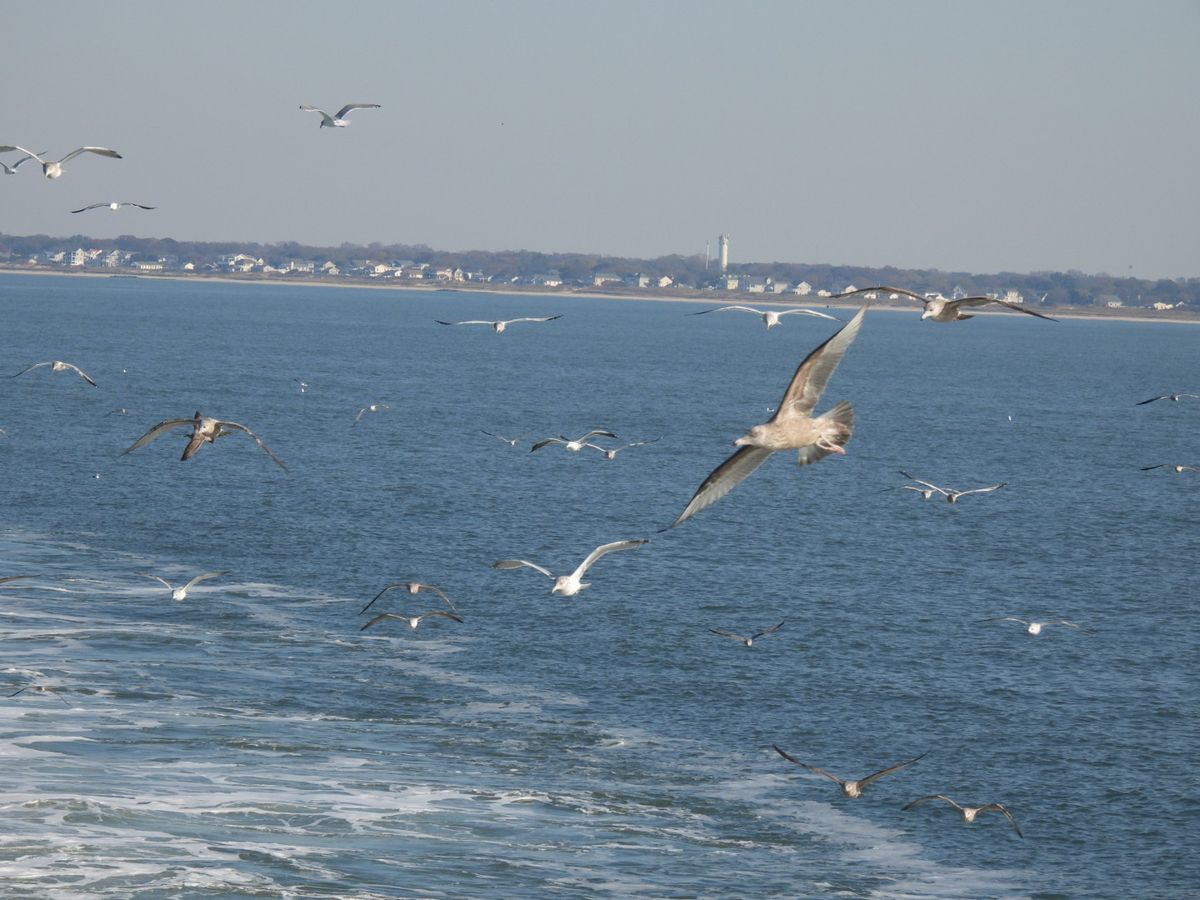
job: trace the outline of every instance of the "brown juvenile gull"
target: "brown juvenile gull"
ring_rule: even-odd
[[[446,603],[450,610],[457,612],[456,607],[447,595],[439,588],[435,586],[418,582],[400,582],[386,585],[373,599],[360,610],[360,614],[364,613],[381,597],[386,593],[394,589],[403,588],[410,594],[415,595],[422,591],[428,591],[436,594]]]
[[[443,610],[432,610],[417,616],[408,616],[391,613],[382,613],[373,618],[359,629],[363,631],[381,621],[388,619],[393,619],[407,622],[411,629],[415,630],[423,619],[431,617],[445,617],[460,623],[465,622],[461,617],[451,612]]]
[[[634,442],[618,447],[608,448],[588,442],[582,446],[600,451],[609,461],[615,460],[617,454],[623,450],[651,444],[657,442],[660,438],[652,439]]]
[[[487,325],[492,327],[497,334],[504,332],[508,325],[521,322],[531,322],[540,323],[560,319],[562,314],[550,316],[540,317],[524,317],[505,320],[478,320],[452,321],[435,320],[438,324],[447,325]]]
[[[1140,468],[1143,472],[1163,468],[1167,468],[1178,474],[1185,472],[1195,472],[1200,471],[1200,468],[1193,466],[1177,464],[1160,464]]]
[[[938,794],[921,797],[905,805],[901,810],[908,810],[929,800],[940,800],[953,807],[961,814],[964,823],[973,823],[978,814],[987,811],[996,811],[1002,814],[1007,818],[1019,837],[1024,837],[1012,814],[1001,804],[993,802],[982,806],[974,807],[961,805],[945,795]]]
[[[928,500],[932,492],[936,492],[945,496],[949,503],[956,503],[961,496],[973,494],[992,492],[1006,486],[1008,483],[1000,483],[981,488],[968,490],[959,490],[940,487],[912,476],[901,470],[901,474],[924,487],[920,488],[909,486],[903,486],[907,489],[918,491],[924,499]]]
[[[969,319],[972,315],[962,313],[962,307],[972,308],[991,304],[998,304],[1023,313],[1052,321],[1059,321],[1054,318],[1027,308],[1020,304],[987,296],[973,296],[956,299],[928,298],[922,295],[905,289],[883,286],[877,286],[858,289],[835,295],[828,299],[839,299],[867,292],[885,292],[899,294],[915,299],[924,304],[924,309],[921,316],[922,320],[928,319],[938,322],[951,322]]]
[[[755,640],[774,633],[781,629],[784,623],[782,622],[762,630],[748,637],[730,632],[713,629],[708,629],[711,633],[738,641],[747,647],[751,647]]]
[[[1153,397],[1135,404],[1136,405],[1144,405],[1165,399],[1177,402],[1182,398],[1189,398],[1200,399],[1200,394],[1186,393],[1170,393]]]
[[[512,569],[522,567],[528,567],[556,580],[551,592],[567,597],[574,596],[591,584],[581,582],[581,578],[596,561],[606,554],[611,552],[634,549],[648,542],[647,538],[612,542],[600,546],[593,550],[581,564],[569,575],[554,576],[550,571],[539,565],[525,560],[505,559],[492,563],[492,568],[501,569]]]
[[[303,111],[311,111],[318,112],[322,118],[319,127],[345,127],[350,124],[347,118],[348,114],[355,109],[376,108],[381,108],[381,104],[373,103],[350,103],[342,107],[336,114],[332,115],[318,108],[308,105],[302,105],[298,108]]]
[[[799,365],[778,406],[778,410],[768,422],[755,426],[745,435],[733,443],[740,448],[707,476],[671,527],[675,527],[699,511],[716,502],[760,466],[772,452],[791,449],[798,449],[798,465],[804,466],[815,462],[832,453],[845,454],[843,447],[853,433],[853,411],[848,401],[842,401],[820,416],[813,418],[811,414],[828,381],[861,327],[869,303],[866,303],[846,325],[817,348]]]
[[[1025,633],[1034,636],[1039,635],[1044,627],[1055,625],[1063,625],[1078,629],[1080,626],[1073,622],[1061,619],[1046,621],[1029,621],[1011,616],[1004,617],[992,617],[982,620],[986,622],[991,621],[1009,621],[1018,623],[1026,626]]]
[[[118,159],[122,158],[120,154],[108,148],[87,146],[76,149],[58,161],[49,161],[43,158],[43,154],[37,154],[18,146],[0,146],[0,153],[16,150],[24,153],[38,160],[42,164],[44,176],[53,180],[63,175],[63,165],[78,155],[87,152]]]
[[[853,799],[860,797],[865,787],[874,781],[884,776],[911,766],[928,754],[926,752],[907,761],[896,764],[877,771],[858,780],[844,780],[823,769],[803,762],[793,757],[777,746],[773,744],[775,751],[784,758],[793,763],[831,780],[837,783],[846,797]]]
[[[154,210],[156,207],[144,205],[139,203],[127,201],[114,201],[106,202],[94,203],[84,207],[69,211],[75,214],[99,208],[107,208],[114,211],[127,206],[136,207],[145,210]]]
[[[61,372],[72,371],[89,384],[96,387],[96,382],[77,366],[58,360],[53,360],[34,364],[11,377],[18,377],[34,369],[45,366],[50,366],[53,372]]]
[[[203,416],[198,409],[193,418],[164,420],[156,425],[123,452],[127,454],[152,441],[158,437],[177,427],[189,426],[193,429],[190,439],[181,456],[180,460],[187,460],[194,456],[205,443],[215,443],[216,439],[239,431],[250,436],[267,455],[286,472],[287,468],[282,462],[255,433],[248,428],[238,423]]]
[[[352,427],[356,426],[361,418],[368,413],[374,413],[383,410],[387,410],[391,408],[387,404],[379,403],[373,403],[366,407],[360,409],[356,416]]]
[[[565,449],[571,452],[580,452],[587,444],[589,438],[597,436],[616,438],[615,434],[605,430],[594,429],[574,440],[561,436],[548,438],[537,442],[531,446],[531,452],[536,451],[552,443],[564,445]]]
[[[746,306],[734,305],[707,309],[688,315],[701,315],[714,312],[727,311],[743,311],[752,313],[761,317],[767,330],[779,324],[781,316],[792,314],[802,314],[837,321],[842,321],[834,316],[814,310],[805,308],[797,308],[781,310],[761,310]]]
[[[158,581],[170,590],[172,599],[176,601],[181,601],[185,599],[190,589],[202,581],[229,574],[228,571],[220,571],[201,574],[193,578],[185,584],[179,587],[174,586],[164,579],[158,576],[147,573],[136,573],[143,577]]]

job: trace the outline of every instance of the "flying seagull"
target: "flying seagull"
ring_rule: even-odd
[[[13,376],[14,378],[39,367],[50,366],[53,372],[61,372],[72,371],[85,381],[94,387],[97,383],[78,367],[72,364],[57,360],[35,363]]]
[[[124,407],[117,407],[119,408],[114,408],[105,413],[105,417],[115,414],[123,415],[127,415],[129,413],[129,409]]]
[[[1004,617],[991,617],[981,621],[1009,621],[1018,623],[1026,626],[1025,632],[1032,636],[1039,635],[1044,627],[1055,625],[1063,625],[1078,629],[1080,626],[1073,622],[1061,619],[1046,621],[1029,621],[1011,616]]]
[[[784,622],[781,622],[776,625],[769,627],[758,632],[749,637],[744,636],[730,632],[713,629],[708,629],[711,633],[738,641],[747,647],[751,647],[755,641],[762,637],[775,633],[782,628]]]
[[[300,393],[306,393],[309,387],[308,383],[298,378],[292,379],[297,383]]]
[[[1024,837],[1013,815],[1000,803],[991,803],[978,807],[962,806],[947,796],[939,794],[921,797],[905,805],[901,810],[908,810],[929,800],[940,800],[953,807],[960,812],[964,823],[973,823],[978,814],[988,811],[996,811],[1002,814],[1007,818],[1019,837]]]
[[[388,619],[393,619],[407,622],[411,629],[415,630],[423,619],[431,617],[444,617],[460,623],[465,622],[462,618],[454,613],[443,610],[433,610],[414,617],[391,613],[382,613],[373,618],[359,629],[363,631],[381,621]]]
[[[455,605],[441,589],[432,585],[417,582],[389,583],[367,604],[360,610],[360,614],[364,613],[379,599],[386,593],[394,589],[403,588],[410,594],[415,595],[422,591],[427,591],[437,594],[448,606],[450,610],[457,612]]]
[[[92,153],[118,159],[122,158],[120,154],[110,149],[101,147],[82,147],[75,150],[56,162],[44,159],[42,154],[37,154],[18,146],[0,146],[0,153],[16,150],[24,153],[38,160],[42,164],[44,176],[50,179],[59,178],[63,173],[63,165],[75,157],[83,153]]]
[[[662,438],[654,438],[654,439],[639,441],[613,448],[608,448],[588,442],[582,446],[600,451],[608,460],[615,460],[617,453],[623,450],[642,446],[654,443]]]
[[[27,155],[19,159],[10,166],[0,162],[0,167],[5,175],[15,175],[19,167],[28,160],[38,158],[31,154],[27,154]],[[42,152],[44,155],[45,151]]]
[[[844,780],[823,769],[803,762],[793,757],[773,743],[774,750],[785,759],[837,783],[846,797],[853,799],[860,797],[865,787],[874,781],[884,776],[911,766],[928,754],[926,752],[907,761],[896,764],[877,771],[858,780]]]
[[[496,333],[503,333],[509,324],[523,322],[533,322],[538,323],[551,321],[561,318],[561,314],[552,316],[538,317],[524,317],[505,320],[478,320],[452,321],[435,320],[438,324],[447,325],[485,325],[493,327]]]
[[[145,210],[152,210],[157,207],[147,206],[139,203],[126,201],[113,201],[109,202],[94,203],[79,209],[72,210],[71,213],[81,213],[90,210],[100,208],[107,208],[115,211],[127,206],[139,208]]]
[[[835,295],[828,299],[839,299],[867,292],[883,292],[899,294],[912,298],[924,304],[921,320],[930,319],[936,322],[950,322],[966,320],[974,316],[962,312],[963,307],[970,308],[993,304],[998,304],[1023,313],[1052,321],[1058,320],[1017,303],[986,296],[973,296],[950,300],[942,298],[928,298],[920,294],[900,288],[878,286],[858,289]]]
[[[318,112],[322,118],[320,127],[345,127],[350,124],[347,118],[348,114],[355,109],[374,108],[381,108],[381,104],[371,103],[351,103],[344,106],[333,116],[326,112],[313,106],[301,105],[299,110]]]
[[[1139,402],[1134,405],[1144,405],[1161,400],[1170,400],[1177,403],[1181,398],[1187,398],[1200,399],[1200,394],[1186,393],[1171,393],[1150,398]]]
[[[549,438],[538,441],[531,446],[531,452],[537,451],[550,444],[562,444],[567,451],[574,452],[580,452],[587,444],[589,438],[597,436],[616,438],[616,435],[606,430],[595,429],[574,440],[562,436]]]
[[[802,314],[837,321],[842,321],[835,316],[805,308],[797,308],[782,310],[761,310],[746,306],[734,305],[707,309],[688,315],[700,315],[723,311],[742,311],[751,313],[761,317],[767,330],[779,324],[781,316],[792,314]]]
[[[1144,467],[1140,471],[1148,471],[1161,468],[1167,468],[1178,474],[1185,472],[1193,472],[1200,471],[1199,467],[1177,464],[1160,464]]]
[[[366,407],[360,409],[354,420],[352,427],[356,426],[361,418],[368,413],[374,413],[383,410],[391,409],[389,405],[381,403],[373,403]]]
[[[36,693],[47,694],[53,696],[58,699],[66,705],[71,706],[68,702],[58,695],[58,689],[40,685],[31,684],[23,687],[12,693],[7,695],[9,698],[14,697],[26,691],[30,691]]]
[[[485,432],[482,428],[478,429],[489,437],[493,437],[502,443],[514,448],[521,439],[520,435],[512,438],[486,431]]]
[[[177,427],[188,426],[192,428],[191,437],[182,454],[181,461],[191,459],[205,443],[215,443],[216,439],[239,431],[250,436],[267,455],[286,472],[287,468],[282,462],[255,433],[243,425],[234,422],[204,417],[198,409],[191,419],[182,418],[166,420],[155,425],[133,444],[123,452],[127,454],[152,441],[158,437]]]
[[[949,503],[956,503],[961,496],[992,492],[1006,486],[1008,483],[1000,483],[981,488],[962,491],[954,489],[940,487],[917,478],[901,470],[901,474],[923,487],[919,488],[910,486],[903,486],[907,489],[918,491],[927,501],[933,492],[944,495]]]
[[[229,574],[226,570],[201,574],[193,578],[185,584],[179,587],[174,586],[164,579],[158,576],[147,573],[137,573],[143,577],[158,581],[171,591],[172,600],[181,601],[185,599],[190,589],[202,581]]]
[[[510,559],[500,560],[492,564],[492,568],[501,569],[512,569],[522,567],[532,568],[556,580],[551,592],[567,597],[573,596],[591,585],[580,581],[591,566],[604,555],[611,552],[634,549],[648,542],[647,538],[612,542],[600,546],[593,550],[581,564],[569,575],[554,576],[551,572],[543,567],[529,561]]]
[[[814,419],[811,414],[827,383],[861,327],[868,302],[836,333],[808,355],[795,372],[772,418],[766,423],[754,426],[748,433],[733,443],[740,448],[707,476],[671,527],[675,527],[699,511],[716,502],[760,466],[772,452],[790,449],[798,449],[798,465],[803,466],[816,462],[831,453],[845,454],[843,447],[853,433],[853,412],[850,404],[844,400]]]

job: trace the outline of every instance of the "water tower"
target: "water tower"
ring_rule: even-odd
[[[723,273],[727,272],[729,260],[729,236],[725,234],[721,234],[718,239],[719,255],[718,253],[719,265],[719,271]]]

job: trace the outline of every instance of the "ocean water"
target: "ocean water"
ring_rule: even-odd
[[[0,575],[35,575],[0,587],[0,695],[38,685],[0,703],[0,895],[15,897],[1182,897],[1199,895],[1197,559],[1200,555],[1200,476],[1139,467],[1199,460],[1200,402],[1134,404],[1170,390],[1198,390],[1200,327],[992,315],[949,326],[872,310],[818,407],[852,400],[858,425],[847,454],[801,470],[779,453],[714,507],[661,534],[746,427],[767,418],[800,360],[838,326],[795,316],[771,331],[735,312],[690,319],[698,304],[5,275],[0,281],[0,357],[8,374],[43,359],[79,364],[99,386],[42,368],[0,384]],[[414,579],[442,586],[466,621],[387,622],[362,633],[359,609],[387,583]],[[245,436],[230,436],[181,464],[184,431],[122,454],[152,424],[199,410],[250,426],[289,467],[285,474]],[[645,536],[650,544],[600,560],[577,598],[559,598],[536,570],[493,571],[491,561],[517,556],[565,573],[601,542]],[[599,427],[655,443],[616,456],[527,448],[534,439]],[[770,745],[849,778],[928,751],[919,764],[873,783],[857,801],[776,755]],[[1009,807],[1025,838],[993,813],[968,826],[940,803],[901,811],[907,801],[931,793]],[[952,505],[901,490],[901,470],[951,487],[1008,486]],[[507,330],[439,326],[432,320],[561,314],[559,321]],[[371,610],[422,613],[439,601],[394,591]],[[222,569],[179,603],[143,572],[177,582]],[[1030,638],[1005,616],[1072,619]],[[783,629],[747,648],[708,629],[750,633],[781,621]],[[513,449],[479,431],[524,437]]]

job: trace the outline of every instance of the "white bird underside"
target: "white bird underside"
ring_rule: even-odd
[[[99,208],[106,208],[115,211],[123,207],[135,207],[144,210],[153,210],[155,207],[129,201],[114,201],[110,202],[101,202],[88,205],[79,209],[71,210],[71,213],[76,214]]]
[[[973,822],[979,814],[988,811],[997,811],[1006,817],[1019,837],[1024,837],[1015,819],[1009,811],[1001,804],[995,802],[976,807],[962,805],[945,795],[938,794],[921,797],[905,805],[902,810],[908,810],[931,800],[940,800],[957,810],[967,824]]]
[[[381,108],[381,104],[371,103],[351,103],[342,107],[336,114],[332,115],[314,106],[308,105],[300,105],[300,110],[320,113],[322,120],[319,127],[346,127],[349,123],[346,117],[355,109],[374,108]]]
[[[90,385],[97,386],[95,381],[82,370],[78,366],[58,360],[53,360],[37,363],[29,366],[12,377],[17,377],[35,369],[45,366],[50,366],[53,372],[64,372],[69,371],[73,372]]]
[[[596,547],[570,575],[556,576],[546,568],[530,561],[517,559],[500,560],[492,564],[492,568],[505,570],[523,567],[531,568],[555,580],[552,592],[567,596],[573,596],[590,585],[581,581],[582,577],[595,562],[608,553],[638,548],[649,541],[646,539],[638,539],[612,542]]]
[[[51,161],[44,158],[44,154],[38,154],[16,145],[0,146],[0,153],[12,151],[19,151],[35,159],[42,164],[44,175],[48,178],[59,178],[63,173],[63,166],[70,160],[83,153],[91,153],[112,158],[121,159],[121,154],[108,148],[89,146],[78,148],[57,161]]]

